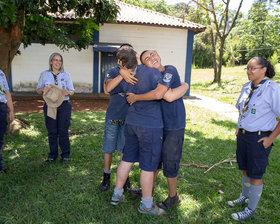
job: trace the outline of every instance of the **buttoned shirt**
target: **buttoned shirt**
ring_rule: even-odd
[[[6,94],[5,91],[10,89],[9,88],[6,78],[6,77],[2,70],[0,70],[0,102],[5,103],[7,102],[6,98]]]
[[[251,81],[245,84],[242,89],[241,94],[237,102],[236,107],[239,110],[238,127],[246,130],[251,132],[260,131],[273,131],[277,125],[276,116],[280,116],[280,86],[276,83],[268,79],[266,82],[256,89],[251,98],[248,104],[248,109],[242,113],[243,108],[246,100],[247,99],[252,87],[251,88],[252,83]]]
[[[72,81],[70,76],[68,72],[62,71],[64,72],[59,72],[57,75],[57,86],[63,89],[65,88],[66,90],[70,91],[74,91],[74,89]],[[47,70],[40,74],[40,77],[38,82],[37,89],[43,88],[51,84],[54,85],[56,85],[54,75],[51,71]],[[65,96],[64,100],[69,100],[69,96]]]

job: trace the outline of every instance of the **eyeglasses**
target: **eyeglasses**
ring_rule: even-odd
[[[60,59],[52,59],[52,61],[58,62],[62,62],[62,60]]]
[[[250,71],[254,72],[255,70],[265,68],[263,67],[257,67],[259,68],[251,67],[247,67],[243,69],[245,70],[243,71]]]

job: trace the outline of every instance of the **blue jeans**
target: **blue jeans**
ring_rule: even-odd
[[[102,150],[104,153],[108,153],[111,154],[115,152],[115,150],[118,150],[119,152],[123,152],[123,150],[125,143],[124,128],[125,130],[124,121],[118,120],[118,122],[116,122],[111,120],[107,120],[105,121],[104,130],[103,145]]]
[[[2,156],[1,151],[3,144],[4,135],[6,131],[7,127],[7,105],[5,104],[0,104],[0,168],[4,167],[3,166],[2,161]]]
[[[48,131],[48,138],[49,142],[50,152],[48,156],[49,159],[53,159],[55,160],[58,156],[58,142],[62,152],[61,155],[62,159],[67,158],[69,158],[70,152],[69,128],[70,127],[71,113],[72,107],[70,102],[66,101],[64,101],[57,109],[57,116],[56,120],[53,119],[47,116],[47,106],[45,102],[44,106],[45,124]]]

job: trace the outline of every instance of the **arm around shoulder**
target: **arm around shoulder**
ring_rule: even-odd
[[[183,82],[182,81],[181,86],[178,87],[173,89],[169,89],[165,94],[163,98],[165,100],[168,102],[172,102],[184,96],[188,89],[189,89],[189,85],[187,83]]]
[[[109,93],[119,85],[119,84],[123,79],[121,75],[116,76],[115,78],[106,80],[104,84],[104,90]]]

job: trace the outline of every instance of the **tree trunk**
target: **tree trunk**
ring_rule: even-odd
[[[218,63],[218,67],[217,78],[216,82],[219,83],[221,82],[222,66],[222,64],[224,49],[224,40],[225,42],[224,38],[220,38],[221,45],[220,46],[219,52]]]
[[[212,58],[213,64],[214,74],[214,78],[213,82],[215,83],[216,82],[217,74],[217,68],[216,57],[217,59],[216,54],[216,42],[214,36],[212,28],[210,31],[211,40],[212,50]]]
[[[9,73],[12,61],[18,50],[20,46],[21,42],[24,24],[24,11],[23,10],[19,11],[18,10],[18,15],[16,23],[7,28],[0,25],[0,53],[1,57],[0,62],[0,68],[5,74],[7,78],[8,81],[9,79]]]

